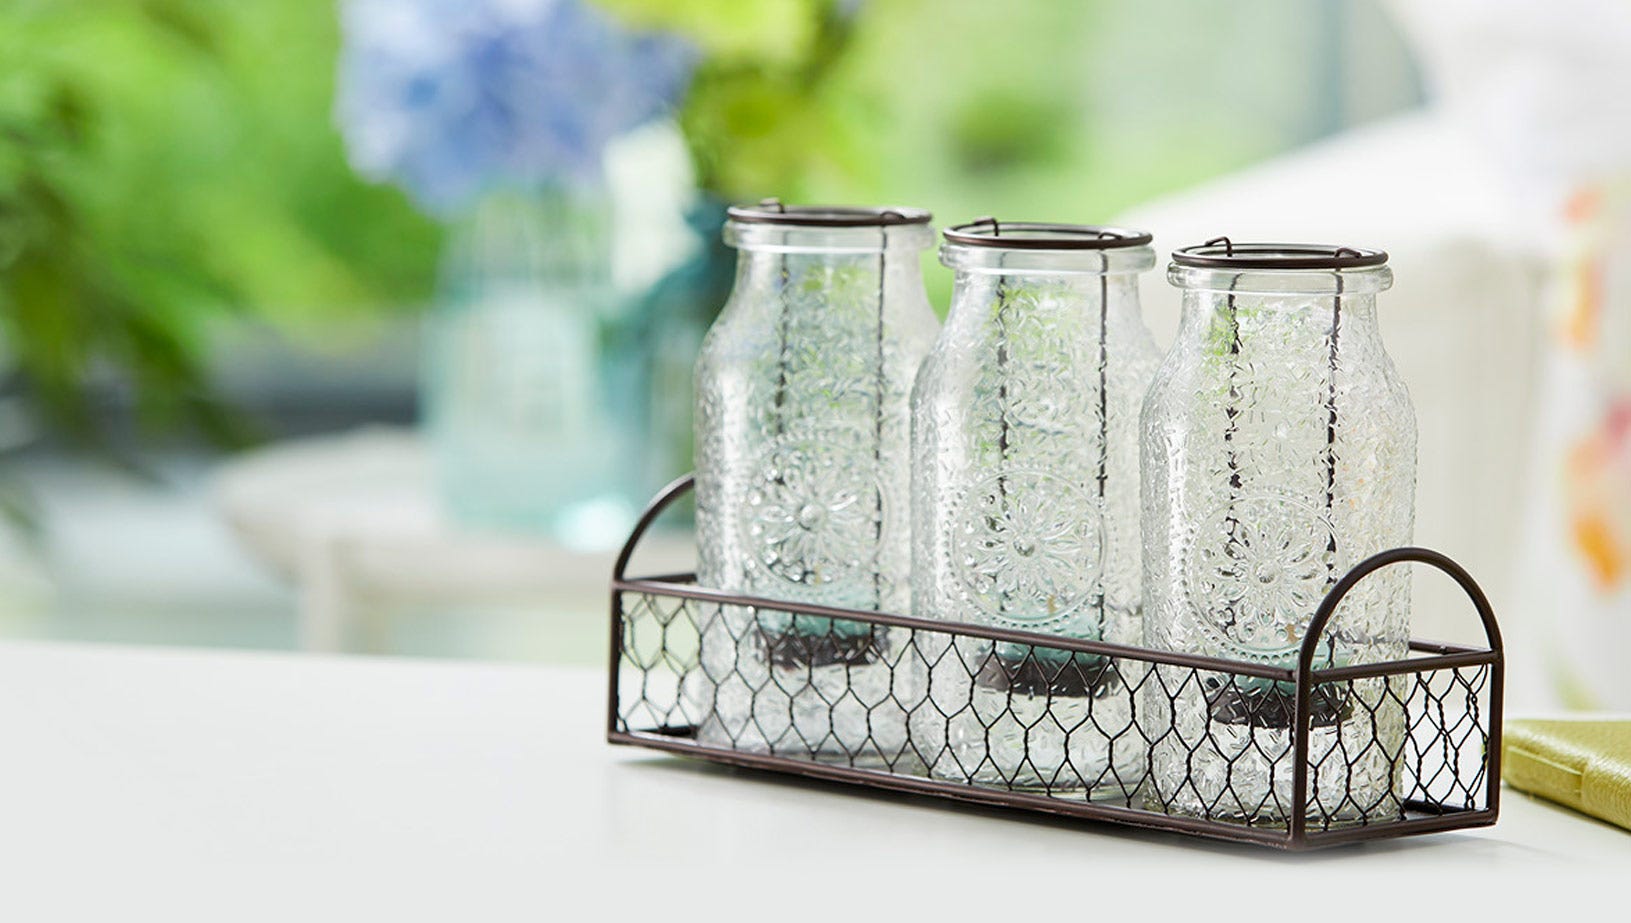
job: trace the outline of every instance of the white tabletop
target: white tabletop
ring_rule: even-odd
[[[1571,870],[1608,889],[1611,869],[1631,870],[1631,835],[1509,791],[1497,827],[1294,856],[1075,822],[1048,821],[731,770],[603,743],[603,678],[591,670],[311,656],[3,644],[0,648],[0,919],[331,920],[680,919],[737,908],[739,917],[874,918],[873,909],[892,904],[920,920],[937,904],[963,909],[1066,888],[1078,910],[1091,898],[1124,906],[1206,904],[1216,915],[1252,911],[1245,898],[1296,892],[1333,910],[1381,900],[1390,908],[1433,890],[1446,909],[1541,898],[1536,879]],[[1328,890],[1332,878],[1353,883],[1347,893]]]

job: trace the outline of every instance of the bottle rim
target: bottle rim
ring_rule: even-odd
[[[1072,251],[1079,250],[1104,250],[1143,247],[1152,243],[1154,237],[1148,232],[1120,227],[1042,222],[999,221],[993,217],[988,216],[945,229],[942,234],[947,243],[968,246],[1008,249]]]
[[[785,205],[778,199],[770,198],[751,205],[742,204],[730,206],[727,210],[727,217],[734,222],[818,228],[878,227],[929,224],[933,215],[925,209],[900,206],[800,205]]]
[[[1383,250],[1324,244],[1256,242],[1236,243],[1226,237],[1217,237],[1200,244],[1174,250],[1170,256],[1177,266],[1208,269],[1269,270],[1331,270],[1371,268],[1385,266],[1389,255]]]

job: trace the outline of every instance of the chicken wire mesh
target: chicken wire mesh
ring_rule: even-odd
[[[1293,848],[1494,823],[1497,810],[1501,660],[1498,635],[1481,592],[1452,561],[1420,549],[1401,549],[1354,569],[1315,615],[1310,632],[1321,631],[1347,589],[1372,570],[1403,561],[1429,562],[1461,581],[1486,621],[1488,649],[1414,642],[1409,660],[1314,670],[1311,655],[1293,670],[986,627],[745,597],[695,585],[689,574],[631,581],[623,573],[644,526],[686,486],[682,481],[648,513],[620,560],[613,582],[609,738],[741,765],[954,798]]]

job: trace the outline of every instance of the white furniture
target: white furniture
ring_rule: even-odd
[[[1049,892],[1073,912],[1036,917],[1085,918],[1088,903],[1122,920],[1169,919],[1188,909],[1207,918],[1344,919],[1367,907],[1373,919],[1426,919],[1426,908],[1461,914],[1555,901],[1548,879],[1569,871],[1574,906],[1602,909],[1582,888],[1615,895],[1631,857],[1631,834],[1507,791],[1499,826],[1297,856],[1069,822],[1055,822],[728,770],[603,743],[604,677],[594,670],[0,643],[0,920],[516,920],[824,917],[831,920],[1008,918]]]
[[[357,626],[372,609],[388,609],[392,604],[443,605],[513,604],[540,610],[539,619],[603,620],[611,565],[622,534],[613,537],[605,550],[576,551],[536,537],[471,532],[450,521],[437,501],[429,453],[416,431],[378,426],[338,435],[303,439],[248,453],[224,465],[216,478],[215,497],[225,519],[254,556],[297,586],[300,643],[305,650],[338,651],[354,644]],[[657,534],[644,554],[666,573],[690,569],[693,559],[689,537]]]

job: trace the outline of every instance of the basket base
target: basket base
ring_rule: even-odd
[[[1173,817],[1181,817],[1224,824],[1282,830],[1289,826],[1289,813],[1279,811],[1250,813],[1189,811],[1175,806],[1168,807],[1152,796],[1146,794],[1140,801],[1143,809]],[[1306,818],[1308,827],[1313,830],[1339,830],[1402,822],[1408,817],[1401,806],[1397,811],[1340,813],[1335,815],[1329,815],[1314,811],[1308,812]]]

